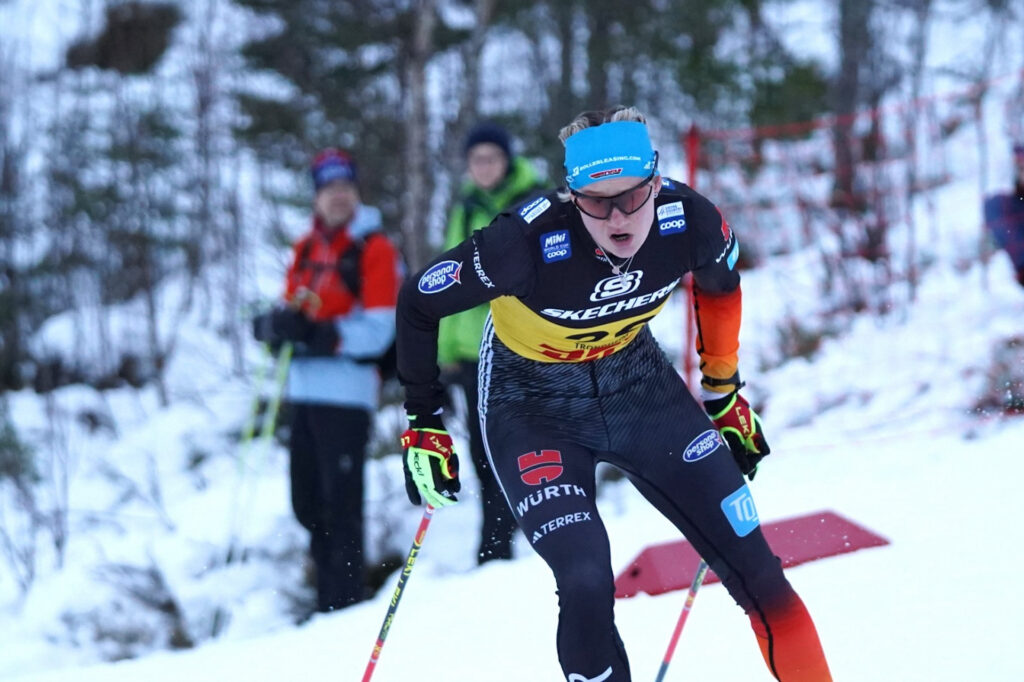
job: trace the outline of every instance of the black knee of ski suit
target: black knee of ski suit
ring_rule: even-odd
[[[523,359],[504,346],[488,326],[481,354],[481,412],[489,457],[510,506],[528,541],[554,571],[559,598],[558,655],[565,677],[573,682],[624,682],[630,680],[628,661],[613,620],[614,580],[608,537],[595,505],[595,463],[605,460],[622,470],[641,493],[685,535],[723,580],[732,597],[753,618],[795,598],[778,561],[764,540],[746,483],[714,427],[646,329],[623,351],[589,363],[547,364]]]

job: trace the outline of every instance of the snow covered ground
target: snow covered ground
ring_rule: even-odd
[[[888,538],[892,544],[790,568],[787,574],[812,610],[837,680],[1005,681],[1024,680],[1024,659],[1015,654],[1024,599],[1018,578],[1024,555],[1016,520],[1024,419],[971,411],[984,386],[989,353],[997,341],[1024,332],[1024,291],[1013,283],[1007,262],[997,257],[986,277],[981,270],[931,270],[909,314],[882,320],[863,318],[847,336],[828,342],[813,361],[794,360],[750,380],[770,396],[764,416],[773,451],[753,485],[762,522],[825,509],[833,510]],[[544,564],[520,541],[516,560],[470,571],[477,513],[473,501],[436,513],[373,679],[512,680],[560,678],[553,644],[556,621],[554,584]],[[169,680],[360,678],[393,590],[394,576],[373,600],[337,614],[318,616],[300,628],[272,622],[265,633],[240,633],[184,653],[161,653],[122,663],[54,668],[15,676],[18,638],[5,636],[0,669],[17,681]],[[769,680],[744,616],[719,584],[702,588],[666,679]],[[685,595],[676,592],[654,597],[643,595],[618,602],[618,622],[637,680],[654,678]],[[647,544],[675,539],[678,535],[623,481],[607,487],[598,504],[611,535],[615,568],[618,572]],[[757,287],[759,272],[746,278],[748,307],[755,308],[760,296],[778,296],[777,287]],[[259,499],[285,517],[284,489],[265,489]],[[657,330],[665,338],[678,320],[678,302]],[[419,513],[409,508],[407,546]],[[194,510],[195,528],[202,528],[208,510]]]

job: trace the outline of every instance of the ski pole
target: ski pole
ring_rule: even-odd
[[[663,681],[685,623],[699,589],[704,579],[708,569],[708,563],[701,559],[691,585],[685,602],[657,676],[656,682]]]
[[[293,354],[294,348],[292,343],[286,342],[281,347],[276,368],[275,382],[260,435],[260,439],[265,447],[269,443],[274,433]]]
[[[405,564],[392,597],[382,626],[379,633],[361,682],[369,682],[379,658],[383,645],[391,626],[406,583],[415,564],[417,556],[422,546],[425,535],[434,511],[434,507],[427,504]]]
[[[261,474],[275,429],[293,352],[293,344],[285,343],[281,348],[277,357],[274,371],[275,377],[263,422],[260,429],[259,440],[255,441],[256,423],[265,371],[262,364],[258,371],[256,389],[252,409],[244,429],[236,462],[238,478],[232,497],[228,545],[225,557],[225,563],[230,564],[236,559],[235,555],[239,548],[241,530],[239,516],[243,508],[248,511],[249,502],[255,493],[252,489],[255,484],[249,482],[250,469],[255,469],[257,475]],[[253,442],[259,444],[260,460],[254,464],[250,459]]]
[[[256,375],[253,382],[254,388],[250,411],[243,429],[240,441],[240,447],[244,450],[255,435],[259,412],[261,394],[261,390],[265,381],[267,362],[260,362],[257,364]],[[266,344],[262,344],[265,355],[270,356],[270,352]],[[242,465],[242,458],[237,458],[236,463],[240,468]]]

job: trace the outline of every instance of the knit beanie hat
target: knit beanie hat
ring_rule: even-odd
[[[470,131],[467,136],[464,147],[464,153],[468,154],[469,150],[474,146],[481,143],[491,143],[497,145],[504,153],[510,161],[512,158],[510,138],[508,132],[501,126],[493,122],[485,121],[474,126]]]
[[[335,148],[327,148],[317,154],[311,165],[311,172],[315,191],[318,191],[331,182],[338,180],[345,180],[354,184],[357,184],[357,168],[354,159],[345,151]]]

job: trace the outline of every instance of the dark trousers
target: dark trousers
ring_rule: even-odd
[[[496,474],[528,542],[550,567],[556,580],[559,606],[558,654],[566,679],[628,682],[632,679],[625,650],[614,623],[614,582],[609,539],[597,509],[595,467],[602,460],[622,470],[645,498],[681,531],[709,564],[748,617],[772,676],[783,682],[832,682],[813,622],[763,536],[751,493],[731,454],[706,415],[646,330],[627,348],[606,358],[579,364],[538,363],[518,357],[492,336],[482,391],[487,442]]]
[[[997,246],[1008,254],[1016,272],[1018,282],[1024,287],[1024,197],[1020,193],[1023,188],[1018,187],[1016,193],[991,196],[984,201],[984,209],[986,224]]]
[[[478,553],[478,563],[482,564],[490,560],[511,558],[511,544],[517,525],[488,462],[481,432],[478,414],[478,363],[460,362],[454,372],[449,375],[449,384],[460,387],[466,395],[467,409],[466,425],[469,437],[470,455],[480,483],[480,493],[482,508],[482,521]]]
[[[297,519],[311,533],[310,552],[316,567],[317,583],[317,609],[322,612],[343,608],[364,599],[363,528],[364,463],[370,427],[370,413],[361,409],[302,403],[294,404],[290,446],[290,470],[292,503]]]

